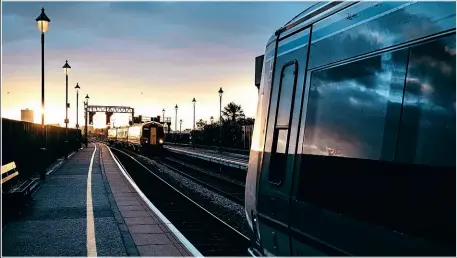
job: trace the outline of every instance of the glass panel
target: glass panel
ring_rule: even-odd
[[[292,97],[294,88],[295,76],[295,65],[291,64],[286,67],[283,71],[282,78],[282,82],[280,95],[279,108],[277,116],[276,126],[277,125],[289,126],[289,120],[291,109]]]
[[[408,69],[408,75],[405,93],[397,157],[397,161],[419,164],[446,166],[454,166],[456,161],[456,44],[456,39],[454,35],[411,48]]]
[[[286,153],[287,138],[288,130],[279,130],[278,135],[277,145],[276,149],[276,153]]]
[[[309,69],[371,52],[445,31],[456,28],[456,3],[451,1],[431,2],[424,1],[416,2],[408,2],[386,1],[374,4],[367,2],[358,3],[340,13],[344,15],[333,15],[313,25],[313,32],[309,63]]]
[[[272,153],[270,164],[270,169],[268,179],[269,177],[269,182],[279,184],[284,180],[287,158],[286,150],[288,131],[287,129],[275,129],[277,134],[277,139],[276,152]]]
[[[400,50],[336,67],[312,73],[305,130],[305,137],[303,149],[303,153],[328,156],[340,156],[380,160],[393,160],[395,156],[396,140],[400,115],[407,56],[407,50]]]

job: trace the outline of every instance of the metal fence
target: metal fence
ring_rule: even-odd
[[[49,166],[59,158],[64,157],[66,150],[66,146],[68,146],[68,153],[78,150],[81,146],[82,140],[81,130],[77,129],[68,128],[68,145],[65,144],[65,128],[47,125],[45,127],[45,139],[43,139],[43,130],[40,124],[33,123],[2,118],[2,165],[15,161],[21,179],[38,176],[40,170]],[[44,147],[46,148],[45,153],[40,149]]]
[[[196,145],[215,146],[219,146],[220,135],[219,126],[215,125],[211,126],[207,126],[202,130],[197,130],[193,132],[179,133],[165,133],[165,141],[169,143],[187,144],[191,144],[193,139]],[[249,150],[252,142],[253,125],[242,126],[236,125],[224,125],[222,129],[222,147]]]

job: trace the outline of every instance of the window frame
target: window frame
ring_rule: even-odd
[[[283,154],[288,155],[290,132],[290,126],[292,117],[294,100],[295,100],[296,89],[298,76],[298,69],[299,67],[297,58],[292,60],[288,61],[282,66],[280,75],[281,77],[279,84],[278,91],[278,96],[276,106],[274,123],[273,130],[273,136],[271,150],[271,157],[269,167],[268,182],[273,185],[280,186],[283,184],[285,175],[286,173],[285,168],[278,171],[272,169],[274,164],[276,151],[277,150],[279,131],[282,130],[287,130],[285,153]],[[279,111],[281,102],[282,90],[284,79],[285,77],[284,70],[290,66],[293,66],[293,80],[291,100],[289,103],[290,104],[289,109],[288,121],[287,125],[277,125]],[[279,179],[278,181],[273,181],[273,176],[277,175]]]

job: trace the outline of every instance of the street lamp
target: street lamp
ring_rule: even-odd
[[[163,123],[165,123],[165,109],[162,110],[163,116]]]
[[[88,119],[87,115],[88,116],[87,112],[89,99],[88,93],[85,98],[85,103],[84,101],[85,107],[85,144],[87,149],[88,145],[88,131],[87,133],[88,127]]]
[[[65,126],[66,124],[65,131],[65,147],[64,145],[65,151],[63,152],[65,152],[64,156],[66,160],[68,157],[68,121],[69,123],[68,114],[68,110],[69,106],[68,99],[68,74],[70,73],[71,69],[70,64],[69,66],[67,59],[66,61],[63,67],[62,67],[64,71],[66,78],[66,111]]]
[[[223,91],[221,87],[219,91],[218,91],[220,99],[220,118],[219,122],[220,126],[219,145],[219,152],[222,152],[222,147],[221,149],[222,141],[222,107],[221,107]]]
[[[177,131],[177,115],[178,107],[176,103],[175,108],[176,113],[175,122],[175,131]]]
[[[194,110],[193,117],[193,124],[192,139],[192,145],[194,149],[195,147],[195,112],[196,100],[194,97],[192,101],[194,109],[193,112]]]
[[[181,132],[182,122],[183,122],[181,118],[180,120],[180,134]]]
[[[80,87],[78,83],[77,83],[75,87],[74,87],[77,94],[76,99],[76,126],[77,130],[79,129],[78,116],[79,99],[79,95]],[[79,144],[78,148],[76,150],[78,151],[81,147],[81,143],[79,137],[79,133],[77,133],[77,144]]]
[[[76,103],[76,128],[79,129],[79,125],[78,120],[79,122],[78,115],[79,99],[79,95],[80,87],[78,83],[77,83],[75,87],[75,90],[77,94]]]
[[[46,175],[46,166],[45,162],[46,148],[46,135],[44,121],[45,105],[45,101],[44,78],[44,47],[45,39],[44,35],[47,31],[50,20],[46,15],[42,7],[41,13],[36,19],[39,30],[41,34],[41,68],[42,72],[41,77],[41,91],[42,117],[41,121],[42,127],[42,146],[41,150],[43,157],[42,156],[43,165],[40,171],[40,179],[45,181]]]

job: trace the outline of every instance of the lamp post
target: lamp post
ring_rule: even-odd
[[[163,123],[165,123],[165,109],[162,110],[163,116]]]
[[[86,101],[84,102],[85,106],[85,144],[87,149],[88,145],[88,131],[87,133],[88,127],[88,116],[87,118],[88,114],[87,112],[89,99],[88,93],[85,98]]]
[[[65,147],[64,154],[64,158],[67,159],[68,157],[68,121],[69,123],[68,114],[68,110],[69,106],[68,99],[68,74],[70,73],[71,69],[70,64],[69,66],[67,59],[63,67],[66,78],[66,109],[65,128],[65,144],[64,149]]]
[[[44,35],[47,31],[50,20],[46,15],[42,7],[41,13],[36,19],[39,30],[41,34],[41,68],[42,72],[41,77],[41,93],[42,115],[41,119],[42,129],[42,146],[43,146],[40,150],[43,156],[42,157],[43,165],[40,171],[40,179],[45,181],[46,175],[46,161],[45,157],[46,153],[46,135],[44,121],[45,106],[44,75],[44,49],[45,39]]]
[[[181,132],[182,122],[183,122],[181,118],[180,120],[180,134]]]
[[[176,113],[175,122],[175,131],[177,131],[177,115],[178,107],[176,103],[175,108]]]
[[[165,109],[162,110],[163,118],[163,124],[165,125],[166,124],[165,117]]]
[[[171,117],[167,117],[165,123],[166,121],[168,134],[170,134],[171,126],[172,120],[171,122]]]
[[[80,87],[78,83],[77,83],[75,87],[76,93],[77,93],[76,100],[76,128],[79,129],[79,125],[78,120],[79,122],[78,115],[79,99],[79,95]]]
[[[194,111],[193,114],[193,124],[192,139],[192,147],[195,148],[195,112],[196,100],[194,97],[192,101],[194,110],[192,111]]]
[[[76,128],[79,129],[78,116],[79,99],[79,95],[80,87],[78,83],[77,83],[75,87],[76,95]],[[79,137],[79,133],[77,133],[77,142],[79,145],[77,149],[75,150],[78,151],[80,149],[81,145],[81,143]]]
[[[221,107],[223,91],[221,87],[219,91],[218,91],[220,99],[220,116],[219,123],[220,125],[219,140],[220,138],[219,143],[219,152],[222,152],[222,147],[221,149],[222,145],[222,107]]]

